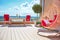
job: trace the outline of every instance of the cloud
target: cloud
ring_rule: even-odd
[[[14,16],[17,14],[19,14],[21,16],[31,15],[32,16],[38,16],[33,12],[32,7],[34,4],[39,4],[40,2],[39,1],[41,0],[32,0],[31,2],[27,2],[27,1],[19,5],[8,9],[4,11],[0,11],[3,12],[9,13],[9,15]]]
[[[34,0],[30,3],[26,2],[20,5],[20,9],[22,14],[27,15],[28,14],[32,16],[38,16],[33,12],[32,7],[34,4],[40,4],[40,1],[39,3],[40,0]],[[26,5],[27,4],[27,6],[23,6]]]
[[[30,3],[26,2],[24,3],[23,3],[19,6],[22,7],[28,7],[28,4]]]

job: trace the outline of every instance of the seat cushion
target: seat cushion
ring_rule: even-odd
[[[11,19],[12,22],[23,22],[25,20],[21,19]]]

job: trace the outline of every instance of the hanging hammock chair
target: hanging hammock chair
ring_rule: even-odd
[[[59,31],[58,30],[54,30],[48,29],[46,27],[54,26],[51,24],[55,24],[54,23],[57,19],[57,15],[54,15],[54,20],[48,20],[52,23],[48,26],[45,25],[47,25],[44,21],[43,19],[41,22],[41,24],[44,28],[40,29],[42,28],[38,29],[38,33],[37,31],[38,35],[48,37],[52,36],[50,37],[59,36],[60,36],[59,32],[58,34]]]
[[[49,20],[49,21],[51,24],[49,26],[48,26],[47,25],[45,21],[43,20],[41,21],[41,25],[45,28],[46,27],[49,27],[51,25],[52,25],[53,22],[56,20],[57,16],[58,15],[54,15],[54,19],[53,20]]]

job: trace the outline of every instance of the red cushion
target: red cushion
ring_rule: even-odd
[[[4,14],[4,21],[9,21],[9,14]]]
[[[54,15],[54,22],[55,20],[57,16],[58,15]]]
[[[57,16],[58,15],[54,15],[54,19],[53,20],[49,20],[49,22],[52,22],[50,23],[54,22]]]
[[[43,19],[41,22],[42,27],[43,26],[47,26],[45,22],[44,21]]]
[[[52,21],[54,20],[49,20],[50,23],[54,22]]]
[[[26,16],[26,21],[30,21],[31,16],[29,15]]]

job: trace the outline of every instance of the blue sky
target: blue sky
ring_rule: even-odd
[[[33,12],[32,7],[34,4],[39,4],[40,3],[39,0],[0,0],[0,16],[2,16],[6,13],[7,13],[12,16],[16,16],[14,15],[19,14],[21,16],[31,15],[32,16],[38,16]]]

